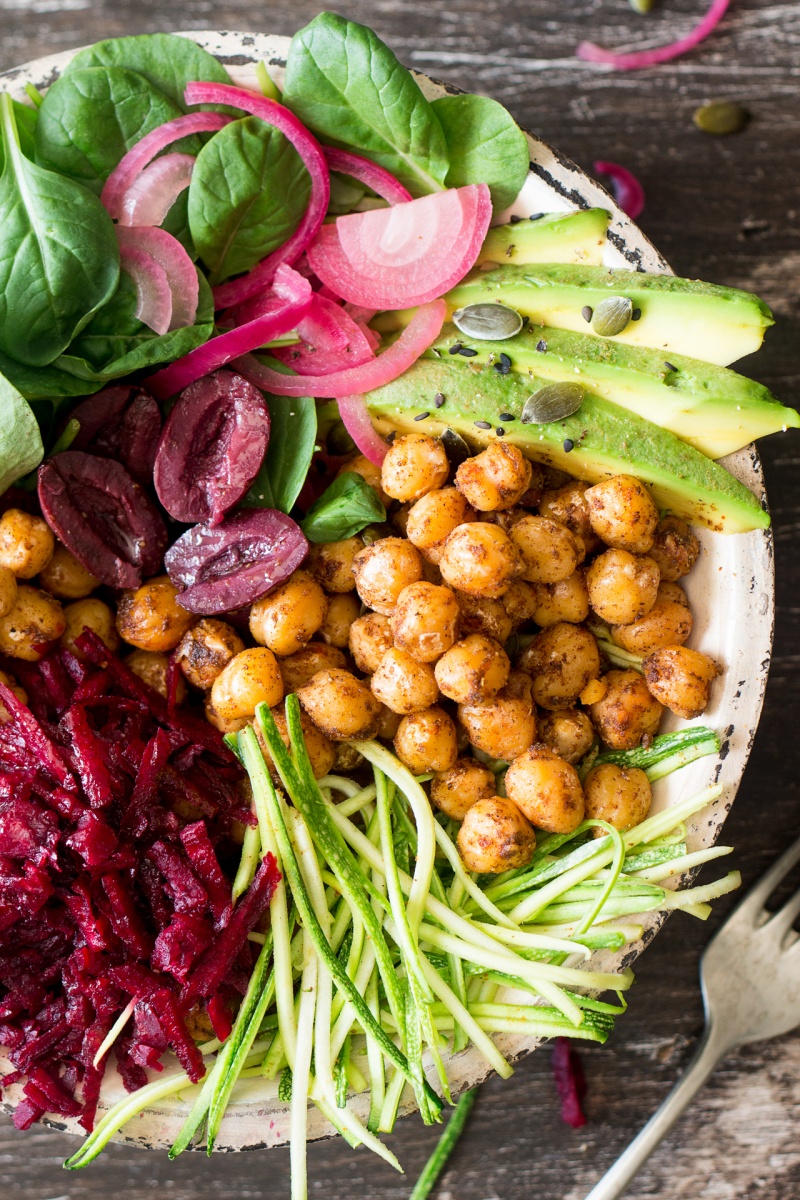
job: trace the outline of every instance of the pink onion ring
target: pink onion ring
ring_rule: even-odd
[[[195,162],[194,156],[180,153],[171,153],[157,159],[142,171],[123,195],[120,205],[119,224],[126,226],[160,226],[180,193],[189,186]]]
[[[172,294],[165,269],[145,250],[136,244],[120,244],[120,266],[131,278],[135,286],[137,298],[135,317],[156,333],[161,336],[168,331],[172,318],[173,305]]]
[[[115,220],[119,218],[122,198],[139,174],[165,147],[182,138],[199,132],[216,132],[231,121],[232,117],[210,112],[196,112],[168,121],[146,135],[129,150],[110,174],[102,190],[100,199],[111,217]]]
[[[336,398],[369,392],[394,380],[412,365],[432,344],[440,333],[447,311],[446,302],[440,298],[419,307],[408,325],[394,343],[380,355],[360,365],[319,377],[305,375],[287,376],[263,365],[249,355],[236,361],[236,369],[256,386],[277,395],[327,397]]]
[[[164,271],[171,294],[171,317],[165,332],[194,324],[199,300],[199,285],[197,272],[187,252],[178,240],[166,231],[155,226],[140,226],[132,227],[117,225],[116,232],[120,249],[139,249],[148,254]]]
[[[644,210],[645,204],[645,192],[639,180],[628,169],[617,163],[606,160],[599,160],[594,162],[593,167],[595,173],[607,175],[613,182],[613,191],[617,204],[631,219],[636,220]]]
[[[729,6],[730,0],[712,0],[711,6],[703,19],[688,35],[669,44],[650,50],[627,53],[620,53],[605,49],[591,42],[583,42],[577,47],[576,55],[586,61],[605,64],[619,70],[631,70],[640,69],[672,60],[691,50],[706,38],[715,28],[722,18]]]
[[[328,165],[320,145],[293,113],[278,102],[233,86],[203,82],[192,82],[185,89],[186,104],[216,103],[233,106],[258,117],[279,130],[291,142],[303,161],[311,177],[311,197],[307,210],[296,230],[288,240],[259,263],[245,276],[221,285],[213,291],[218,309],[236,305],[258,294],[271,283],[280,264],[295,262],[318,233],[327,210],[330,192],[330,182]]]
[[[351,395],[338,398],[339,413],[345,427],[361,453],[377,466],[381,465],[390,447],[374,428],[363,395]]]
[[[307,316],[298,324],[297,331],[302,340],[300,344],[272,349],[273,356],[292,368],[296,373],[317,376],[328,376],[347,368],[358,366],[374,358],[374,348],[362,329],[340,305],[315,293]]]
[[[323,150],[330,169],[354,178],[362,183],[391,204],[396,204],[413,200],[409,191],[389,172],[369,159],[357,154],[326,146]]]

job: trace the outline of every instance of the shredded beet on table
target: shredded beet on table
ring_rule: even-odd
[[[580,1057],[567,1037],[559,1037],[554,1040],[551,1059],[553,1076],[561,1105],[561,1116],[563,1121],[574,1128],[580,1128],[588,1122],[582,1108],[582,1102],[586,1089],[585,1079]]]

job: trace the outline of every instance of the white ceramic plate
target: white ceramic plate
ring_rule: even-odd
[[[690,828],[689,849],[695,850],[715,842],[741,780],[761,711],[771,651],[774,614],[774,583],[771,532],[764,531],[728,536],[697,529],[702,548],[699,563],[685,582],[695,621],[691,645],[710,654],[724,666],[724,676],[714,685],[713,702],[700,721],[716,729],[724,743],[720,759],[703,758],[655,785],[654,810],[664,809],[718,781],[725,788],[719,800],[695,819]],[[607,193],[569,160],[529,134],[531,170],[520,197],[509,213],[526,214],[600,206],[612,211],[606,264],[669,274],[669,266],[630,219],[618,209]],[[248,1080],[237,1086],[217,1143],[219,1149],[240,1150],[277,1145],[288,1141],[288,1107],[277,1100],[277,1085],[266,1081]],[[185,34],[224,61],[235,83],[258,91],[254,65],[263,58],[280,87],[289,41],[287,37],[206,31]],[[179,1096],[139,1115],[124,1127],[116,1139],[145,1147],[169,1147],[189,1110]],[[44,90],[57,79],[76,51],[68,51],[23,65],[0,76],[0,88],[23,100],[25,82]],[[588,969],[610,971],[628,966],[660,928],[664,917],[648,913],[639,920],[645,930],[642,941],[618,953],[598,952],[585,964]],[[482,1080],[490,1069],[472,1046],[449,1060],[448,1069],[456,1093]],[[763,499],[763,473],[754,445],[724,459],[726,468]],[[496,1039],[502,1051],[513,1059],[535,1050],[539,1039],[502,1035]],[[119,1076],[110,1069],[101,1095],[100,1114],[124,1095]],[[334,1133],[315,1107],[309,1113],[309,1137],[316,1138]],[[417,73],[418,82],[428,99],[454,90]],[[4,1091],[4,1107],[12,1109],[22,1095],[19,1087]],[[82,1134],[75,1120],[51,1120],[52,1126]],[[670,716],[666,730],[687,724]],[[414,1101],[406,1094],[403,1111],[411,1111]]]

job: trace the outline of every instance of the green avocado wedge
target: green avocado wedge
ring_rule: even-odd
[[[592,483],[620,473],[631,473],[649,485],[658,506],[719,532],[738,533],[769,527],[770,519],[755,496],[723,468],[663,428],[595,395],[586,393],[581,407],[570,417],[548,424],[524,424],[518,419],[528,397],[548,381],[514,374],[503,376],[485,366],[474,369],[471,360],[421,358],[397,380],[364,396],[378,430],[439,434],[448,427],[457,431],[475,448],[496,439],[498,426],[505,428],[505,440],[519,447],[529,458],[558,468]],[[433,402],[438,393],[445,401],[437,410]],[[500,420],[500,414],[514,414],[515,421]],[[423,412],[430,414],[423,420],[414,420]]]
[[[766,387],[729,369],[674,354],[667,361],[661,352],[573,331],[530,325],[513,338],[495,342],[470,338],[448,323],[426,357],[447,354],[456,344],[475,352],[469,363],[492,366],[501,363],[500,355],[510,358],[511,370],[526,379],[579,383],[597,396],[667,429],[711,458],[718,459],[765,435],[800,425],[800,413],[779,403]]]
[[[534,214],[533,218],[490,228],[478,256],[478,263],[494,262],[498,265],[559,262],[592,265],[602,265],[610,214],[600,207],[568,213]]]

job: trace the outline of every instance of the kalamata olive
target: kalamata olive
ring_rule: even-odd
[[[154,463],[162,426],[161,413],[157,401],[145,391],[124,386],[105,389],[80,403],[70,416],[80,423],[80,429],[72,444],[72,450],[85,451],[120,462],[138,484],[147,485],[151,483]]]
[[[153,477],[158,496],[165,509],[177,520],[188,523],[203,522],[213,526],[245,495],[259,470],[268,444],[270,424],[269,413],[262,395],[254,386],[233,372],[221,370],[194,382],[182,392],[165,425],[157,452]]]
[[[70,450],[48,459],[39,469],[38,492],[42,512],[49,526],[65,546],[100,583],[117,588],[135,588],[141,584],[143,575],[149,576],[159,572],[167,542],[167,532],[161,516],[142,488],[120,463],[83,452]]]
[[[290,517],[275,509],[257,509],[236,512],[216,526],[198,525],[189,530],[170,548],[164,560],[169,577],[175,586],[182,589],[177,601],[191,612],[205,615],[225,613],[253,603],[285,580],[300,565],[308,551],[308,544],[300,528]]]

